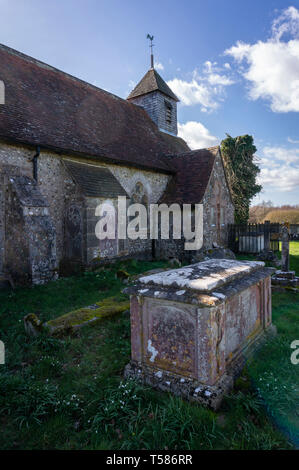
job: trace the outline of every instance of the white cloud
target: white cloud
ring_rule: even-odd
[[[184,105],[189,106],[199,104],[202,106],[202,111],[208,110],[215,110],[219,105],[215,99],[213,95],[213,91],[208,87],[204,84],[200,83],[195,79],[193,79],[189,82],[176,78],[167,82],[168,85],[171,89],[177,96]]]
[[[231,85],[235,82],[234,81],[226,75],[222,74],[221,75],[222,68],[218,66],[216,62],[211,63],[210,61],[206,61],[204,65],[205,65],[204,72],[206,80],[212,85],[221,85],[226,86]],[[227,67],[223,66],[227,69]]]
[[[188,106],[196,105],[200,104],[202,106],[201,111],[205,112],[209,111],[213,111],[217,109],[225,94],[225,87],[234,84],[233,80],[225,74],[222,73],[223,67],[218,66],[216,62],[205,61],[202,73],[195,69],[192,74],[192,79],[189,81],[177,78],[166,82],[178,97],[183,105]]]
[[[221,85],[226,86],[231,85],[234,83],[233,80],[232,80],[226,76],[215,73],[211,73],[208,77],[208,82],[212,85]]]
[[[278,168],[262,168],[258,178],[259,183],[263,185],[263,187],[268,186],[274,189],[285,192],[295,190],[299,185],[299,168],[297,168],[290,170],[290,168],[286,166],[282,166]]]
[[[154,68],[157,70],[159,70],[163,71],[164,69],[164,68],[163,64],[159,62],[155,62],[154,64]]]
[[[128,87],[126,91],[126,95],[127,97],[136,86],[137,84],[137,82],[133,80],[129,80]]]
[[[296,140],[289,137],[287,137],[287,141],[290,143],[295,144],[299,144],[299,140]]]
[[[269,146],[267,146],[263,148],[263,154],[264,154],[266,158],[268,158],[270,162],[277,161],[283,162],[286,163],[295,163],[299,165],[299,148],[293,149],[287,149],[283,147]]]
[[[191,149],[196,149],[210,147],[219,144],[219,139],[211,134],[205,126],[199,122],[193,121],[189,121],[184,124],[178,123],[178,135],[184,139],[187,143]]]
[[[263,156],[260,161],[261,171],[258,177],[259,184],[262,184],[265,189],[277,190],[285,192],[294,190],[299,187],[299,148],[293,149],[288,149],[283,147],[267,146],[263,148]]]
[[[275,40],[280,40],[282,36],[288,33],[293,37],[299,37],[299,11],[295,7],[291,6],[281,12],[283,13],[279,17],[275,19],[272,25],[272,35]]]
[[[233,46],[225,51],[225,55],[230,55],[236,60],[240,62],[245,59],[248,55],[252,46],[241,41],[237,41],[236,46]]]
[[[272,23],[272,36],[266,41],[259,41],[254,44],[247,44],[239,41],[233,46],[225,51],[225,54],[231,56],[239,63],[246,61],[245,71],[240,65],[239,71],[249,83],[249,98],[253,100],[262,99],[269,101],[272,111],[277,112],[282,112],[299,111],[299,11],[294,7],[289,7]],[[282,38],[287,32],[291,38],[287,41],[283,41]]]

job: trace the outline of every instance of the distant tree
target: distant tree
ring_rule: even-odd
[[[267,202],[263,201],[255,206],[250,206],[249,213],[250,214],[249,221],[251,223],[262,223],[266,220],[279,223],[286,222],[293,224],[299,224],[299,204],[292,205],[288,204],[286,205],[276,206],[270,201]]]
[[[234,138],[227,134],[227,138],[221,142],[221,149],[223,158],[235,208],[235,219],[236,223],[247,223],[249,218],[249,208],[251,199],[262,190],[262,186],[256,183],[257,176],[260,170],[256,163],[254,155],[257,150],[253,142],[253,137],[249,135],[239,136]]]
[[[291,224],[299,224],[299,210],[295,208],[287,209],[281,208],[276,208],[276,210],[273,210],[268,213],[267,214],[266,219],[273,223],[280,223],[287,222]]]

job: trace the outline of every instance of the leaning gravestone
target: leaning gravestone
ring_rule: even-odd
[[[248,357],[263,338],[266,332],[271,330],[271,275],[274,269],[265,267],[263,262],[256,262],[221,259],[213,259],[181,268],[163,272],[139,278],[135,285],[126,288],[125,292],[130,294],[131,320],[131,343],[132,359],[125,369],[125,376],[134,377],[158,389],[172,392],[185,398],[203,403],[215,409],[219,406],[223,396],[232,388],[234,375],[239,372]]]

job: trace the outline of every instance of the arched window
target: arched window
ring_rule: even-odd
[[[131,199],[133,203],[137,203],[144,204],[148,205],[148,198],[144,186],[141,182],[137,182],[132,193]]]

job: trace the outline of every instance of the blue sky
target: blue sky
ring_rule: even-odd
[[[254,202],[271,199],[275,204],[299,204],[299,0],[253,0],[249,1],[223,0],[154,0],[150,1],[140,0],[0,0],[0,42],[32,56],[125,98],[131,89],[147,71],[150,62],[147,33],[154,34],[156,68],[181,100],[178,111],[179,133],[194,148],[217,144],[225,137],[225,133],[235,136],[247,133],[254,136],[261,169],[260,181],[264,188],[262,193]]]

